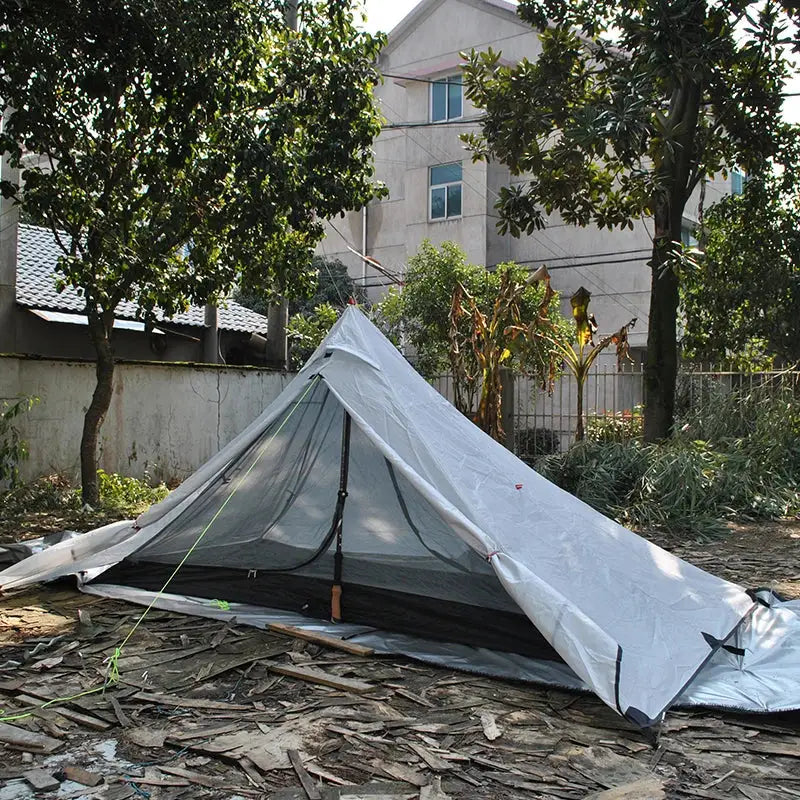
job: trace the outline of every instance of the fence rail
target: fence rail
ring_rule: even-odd
[[[577,423],[577,384],[573,375],[565,371],[551,389],[543,388],[530,378],[517,375],[513,383],[513,407],[514,449],[517,455],[526,460],[566,450],[574,440]],[[598,365],[590,371],[584,389],[584,423],[589,437],[622,440],[641,436],[644,398],[643,371],[641,365],[626,365],[619,372],[614,366]],[[676,415],[680,418],[712,403],[714,399],[734,392],[751,393],[756,391],[774,393],[791,391],[795,397],[800,396],[800,370],[792,369],[755,372],[740,372],[713,365],[685,365],[680,369],[676,390]],[[453,402],[453,383],[451,375],[442,375],[431,381],[438,391]]]

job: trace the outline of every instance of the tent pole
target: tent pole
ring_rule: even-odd
[[[351,423],[350,415],[344,410],[340,467],[340,482],[334,518],[334,526],[336,533],[336,549],[334,557],[334,580],[331,591],[331,622],[340,622],[342,618],[341,608],[343,555],[342,550],[343,526],[343,515],[345,500],[347,496]]]

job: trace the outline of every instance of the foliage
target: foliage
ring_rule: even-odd
[[[543,355],[541,348],[536,347],[535,333],[543,326],[549,326],[548,311],[554,294],[546,268],[542,268],[524,280],[515,278],[510,267],[502,270],[496,298],[489,313],[482,312],[476,301],[460,283],[456,286],[451,302],[449,333],[450,339],[449,354],[455,389],[455,405],[462,407],[466,391],[479,387],[479,402],[474,422],[497,441],[505,441],[505,434],[502,423],[502,399],[503,385],[501,369],[516,354],[521,364]],[[521,319],[522,305],[528,288],[541,281],[546,289],[532,320]],[[548,378],[548,384],[552,384],[557,366],[552,350],[547,363],[538,365]],[[477,369],[471,370],[467,356],[470,351],[477,364]]]
[[[431,378],[452,370],[451,349],[450,314],[454,294],[459,284],[474,300],[477,308],[482,314],[491,316],[500,292],[503,276],[526,286],[519,300],[519,317],[525,321],[537,319],[546,288],[539,283],[527,284],[530,275],[525,269],[512,263],[500,265],[494,272],[467,262],[464,252],[454,242],[445,242],[438,248],[426,240],[409,262],[403,290],[391,289],[385,299],[373,309],[373,319],[396,344],[404,344],[413,350],[417,369],[426,377]],[[512,370],[533,375],[538,381],[546,383],[550,380],[550,346],[538,342],[528,347],[510,346],[511,353],[505,362]],[[568,341],[570,334],[568,324],[560,313],[558,295],[554,294],[547,304],[546,315],[561,339]],[[472,346],[461,349],[464,365],[461,371],[469,375],[477,375],[480,371]],[[466,414],[474,412],[478,386],[473,382],[457,405]],[[459,319],[458,334],[462,341],[471,342],[473,327],[469,314]]]
[[[349,4],[308,0],[300,3],[298,31],[288,30],[284,17],[285,4],[276,0],[220,2],[213,0],[109,3],[99,0],[35,1],[3,5],[0,14],[1,103],[7,115],[0,144],[14,166],[22,166],[22,187],[3,182],[3,194],[14,196],[26,212],[50,226],[63,253],[57,268],[59,285],[75,287],[85,299],[90,335],[98,357],[97,386],[86,415],[81,450],[83,488],[87,501],[97,501],[96,462],[97,433],[111,398],[114,362],[111,335],[115,310],[121,301],[135,302],[143,319],[152,322],[158,308],[168,317],[194,303],[213,302],[226,295],[241,272],[245,283],[265,285],[275,291],[309,285],[314,276],[309,267],[314,246],[323,237],[323,218],[363,205],[373,194],[369,151],[381,125],[370,91],[379,78],[374,64],[382,40],[356,29]],[[23,150],[40,157],[23,161]]]
[[[323,256],[314,256],[310,267],[315,277],[306,294],[300,294],[298,287],[295,287],[295,296],[289,303],[289,315],[312,313],[320,305],[327,304],[340,309],[346,305],[351,297],[360,305],[364,306],[368,304],[365,289],[350,276],[346,265],[339,258],[329,259]],[[253,286],[240,288],[235,295],[236,301],[242,305],[264,315],[268,312],[270,296],[263,291],[264,287]]]
[[[164,483],[151,487],[147,482],[113,473],[108,473],[101,469],[98,472],[100,491],[100,501],[103,508],[113,510],[123,510],[132,509],[140,511],[149,506],[162,500],[168,495],[169,491]]]
[[[558,453],[561,449],[559,433],[548,428],[526,428],[515,430],[515,451],[519,458],[529,465],[533,465],[533,461],[537,458]]]
[[[724,529],[724,519],[777,517],[800,513],[800,402],[792,388],[767,383],[744,391],[730,391],[720,387],[680,421],[680,434],[660,445],[648,445],[636,440],[619,441],[591,439],[576,444],[566,453],[547,456],[536,461],[536,467],[543,475],[599,510],[628,525],[644,529],[658,527],[708,536]]]
[[[641,438],[643,425],[642,412],[642,406],[638,405],[631,410],[625,410],[613,413],[604,413],[590,416],[587,420],[586,431],[586,438],[593,441],[602,442],[624,442],[633,439]]]
[[[681,283],[681,300],[686,322],[682,342],[686,357],[701,361],[724,361],[740,368],[762,368],[776,358],[785,363],[800,362],[800,167],[800,163],[780,177],[772,175],[747,180],[743,195],[727,197],[710,208],[698,233],[703,242],[705,254],[695,269],[686,270]]]
[[[46,512],[80,512],[82,507],[80,490],[73,487],[67,479],[59,474],[42,477],[29,483],[20,484],[0,495],[0,508],[5,516],[28,515]],[[167,487],[162,483],[152,487],[147,477],[143,480],[98,470],[100,493],[99,510],[121,516],[135,516],[143,512],[147,507],[164,499],[168,493]]]
[[[591,368],[599,354],[613,343],[616,348],[618,369],[621,370],[624,359],[631,360],[629,354],[628,333],[638,320],[633,319],[614,333],[604,337],[595,344],[593,337],[597,329],[597,324],[593,315],[589,313],[590,292],[581,286],[571,297],[572,312],[575,323],[575,337],[577,341],[577,347],[563,343],[553,336],[553,331],[546,327],[531,330],[530,335],[541,338],[552,344],[555,352],[563,358],[565,364],[575,377],[577,386],[577,419],[575,439],[580,442],[584,437],[584,411],[585,385]]]
[[[645,436],[652,441],[668,436],[672,425],[674,392],[677,370],[676,327],[682,214],[690,196],[702,180],[737,164],[752,173],[779,153],[782,143],[793,135],[781,121],[782,92],[788,72],[787,23],[780,4],[772,0],[761,3],[699,0],[627,0],[615,4],[601,0],[520,0],[519,15],[540,30],[541,53],[535,63],[525,59],[513,66],[505,66],[498,52],[471,53],[465,71],[466,94],[484,114],[481,133],[463,136],[475,157],[500,161],[522,179],[501,190],[498,203],[500,230],[516,236],[543,228],[553,211],[569,224],[625,229],[644,216],[654,219],[653,272],[645,379],[648,401],[645,411]]]
[[[13,489],[17,485],[19,478],[19,464],[28,457],[29,453],[27,444],[20,436],[16,426],[16,418],[30,410],[38,402],[38,398],[32,397],[24,397],[11,403],[4,401],[0,407],[0,482],[8,482]]]
[[[300,369],[320,344],[338,318],[339,314],[333,306],[327,303],[322,303],[310,312],[295,314],[290,318],[287,330],[291,348],[291,364],[293,368]]]

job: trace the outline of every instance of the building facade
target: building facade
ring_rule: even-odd
[[[388,197],[331,221],[318,254],[344,261],[353,276],[363,282],[372,300],[381,297],[393,280],[357,255],[360,251],[375,259],[392,276],[402,276],[407,262],[425,238],[436,244],[450,239],[462,246],[471,262],[489,267],[509,260],[534,268],[546,263],[568,311],[568,297],[582,285],[592,293],[592,309],[603,333],[615,330],[635,316],[638,322],[631,336],[632,348],[641,355],[646,342],[651,274],[647,265],[652,245],[652,221],[637,222],[632,230],[602,230],[593,226],[581,228],[565,224],[556,213],[550,217],[546,229],[520,238],[498,234],[495,205],[501,187],[517,181],[501,163],[473,162],[459,135],[478,130],[480,113],[464,96],[461,78],[462,52],[491,49],[500,51],[503,64],[536,59],[540,49],[538,34],[517,16],[515,6],[503,0],[422,0],[391,32],[379,60],[385,82],[375,92],[386,123],[374,146],[376,177],[388,187]],[[703,190],[706,207],[731,190],[729,181],[708,181]],[[697,218],[699,192],[684,217],[687,236]]]

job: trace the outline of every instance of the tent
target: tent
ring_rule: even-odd
[[[209,615],[230,612],[256,621],[285,614],[319,623],[350,637],[370,638],[386,649],[486,672],[590,689],[636,726],[653,726],[676,700],[759,710],[799,708],[800,609],[767,593],[757,594],[696,568],[629,531],[544,479],[471,423],[431,387],[356,307],[350,306],[297,376],[260,417],[163,501],[131,523],[117,523],[41,551],[0,573],[3,589],[79,572],[84,590]]]

